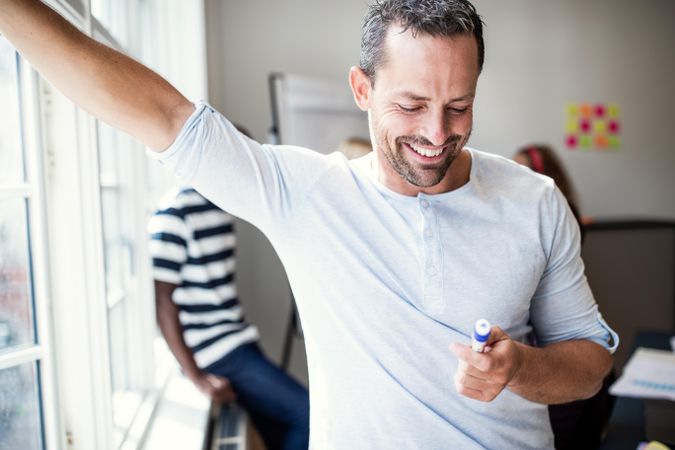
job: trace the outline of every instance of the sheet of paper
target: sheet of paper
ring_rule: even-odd
[[[627,363],[621,376],[610,388],[610,393],[618,396],[667,399],[675,401],[675,355],[672,351],[638,348]]]

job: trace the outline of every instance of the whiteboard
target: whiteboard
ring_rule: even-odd
[[[335,152],[341,142],[350,137],[369,138],[367,114],[356,107],[348,83],[310,77],[301,75],[282,73],[274,73],[269,76],[273,121],[272,130],[276,143],[303,146],[325,154]]]

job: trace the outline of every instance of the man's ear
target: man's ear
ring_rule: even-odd
[[[361,110],[366,111],[371,107],[372,84],[369,78],[360,67],[354,66],[350,68],[349,81],[356,104]]]

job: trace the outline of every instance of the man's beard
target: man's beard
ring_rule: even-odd
[[[385,136],[380,135],[378,138],[378,143],[383,152],[382,152],[391,168],[395,170],[401,177],[414,186],[425,188],[437,185],[445,176],[450,167],[461,151],[465,142],[468,140],[469,132],[466,136],[458,135],[451,135],[442,146],[446,155],[442,161],[436,165],[427,167],[414,166],[404,155],[408,150],[402,147],[404,143],[425,146],[434,146],[426,138],[419,136],[400,136],[395,139],[395,150],[392,149]]]

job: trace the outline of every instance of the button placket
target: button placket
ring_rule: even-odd
[[[420,211],[423,217],[422,240],[424,248],[424,301],[425,307],[435,309],[442,305],[442,281],[440,265],[441,261],[440,252],[440,244],[437,219],[432,202],[425,198],[420,198],[419,203]]]

